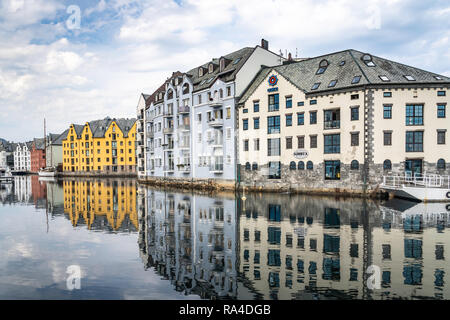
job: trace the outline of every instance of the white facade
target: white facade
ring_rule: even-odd
[[[14,152],[14,170],[17,171],[24,171],[28,172],[31,171],[31,154],[29,149],[26,143],[19,143],[16,148]]]

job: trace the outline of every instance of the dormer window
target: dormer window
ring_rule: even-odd
[[[225,60],[226,59],[222,58],[220,60],[220,72],[222,72],[225,68]]]
[[[189,92],[189,85],[190,84],[186,83],[183,85],[183,89],[182,90],[183,94],[188,94]]]
[[[203,69],[201,66],[198,70],[198,74],[200,78],[201,77],[203,76]]]
[[[212,73],[214,70],[214,66],[211,62],[211,64],[209,64],[208,71],[210,73]]]
[[[173,99],[173,90],[170,89],[168,92],[167,98],[170,100],[171,99]]]
[[[325,59],[320,62],[319,67],[316,73],[317,75],[322,74],[325,72],[329,64],[327,60],[326,61]]]
[[[235,65],[239,63],[242,58],[238,58],[234,60],[236,61],[233,62],[233,65]]]
[[[375,67],[375,65],[373,61],[372,56],[369,54],[364,54],[362,57],[363,62],[369,67]]]
[[[434,76],[435,79],[438,80],[442,80],[442,77],[438,76]]]
[[[352,81],[352,84],[358,84],[360,82],[361,78],[361,76],[355,76]]]

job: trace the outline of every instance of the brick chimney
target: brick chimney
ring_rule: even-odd
[[[267,40],[263,39],[261,41],[261,47],[266,50],[269,50],[269,42]]]

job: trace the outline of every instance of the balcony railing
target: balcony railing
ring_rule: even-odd
[[[173,115],[173,110],[168,110],[164,112],[164,117],[173,117],[174,113]]]
[[[164,166],[163,168],[164,172],[173,172],[174,170],[174,165],[167,165],[169,166]]]
[[[189,173],[191,170],[191,166],[188,164],[180,164],[176,166],[178,167],[178,171],[185,173]]]
[[[190,144],[188,143],[182,143],[178,145],[178,148],[181,149],[190,149]]]
[[[138,131],[138,133],[144,133],[144,129],[143,128],[139,128]]]
[[[223,126],[224,122],[224,120],[222,119],[212,119],[208,122],[210,126],[215,127],[219,127]]]
[[[190,107],[188,106],[179,106],[178,111],[178,113],[183,114],[191,113],[190,112]]]
[[[153,138],[154,137],[154,133],[151,131],[147,131],[147,137],[149,138]]]
[[[181,124],[183,125],[179,125],[178,128],[179,130],[184,131],[189,131],[190,129],[190,125],[188,124]]]
[[[137,118],[139,120],[143,120],[144,116],[143,118],[143,115],[138,115]]]
[[[333,120],[331,121],[325,121],[324,124],[324,129],[339,129],[340,127],[340,120]]]
[[[215,173],[222,173],[223,171],[223,163],[212,163],[209,168],[209,171]]]
[[[209,105],[214,108],[218,108],[223,106],[223,100],[219,98],[214,98],[209,101]]]
[[[163,147],[164,150],[170,150],[174,149],[174,142],[169,142],[171,143],[164,144]]]
[[[174,128],[172,127],[168,127],[170,128],[164,128],[163,131],[164,134],[172,134],[174,132]]]

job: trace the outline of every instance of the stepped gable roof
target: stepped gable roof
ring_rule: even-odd
[[[241,49],[231,53],[224,56],[226,62],[224,70],[220,72],[219,64],[220,58],[216,58],[210,61],[187,72],[187,74],[191,79],[194,85],[194,92],[209,88],[215,81],[219,78],[226,82],[234,80],[236,75],[257,47],[245,47]],[[214,71],[211,73],[208,72],[209,63],[213,63],[214,67]],[[204,69],[202,76],[199,76],[199,71],[200,67]]]
[[[365,85],[397,85],[426,84],[450,84],[450,78],[431,72],[426,71],[355,50],[351,49],[343,51],[329,54],[300,61],[274,67],[263,67],[241,97],[239,104],[243,104],[247,100],[272,71],[276,71],[298,88],[307,94],[313,94],[342,89],[347,89],[358,88]],[[322,73],[318,72],[321,64],[326,67]],[[356,76],[360,77],[359,81],[353,83]],[[313,89],[314,84],[320,84],[317,89]],[[329,85],[336,80],[334,87]]]

